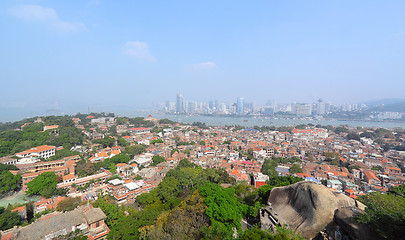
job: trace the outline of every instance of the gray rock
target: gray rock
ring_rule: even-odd
[[[357,208],[364,211],[365,205],[347,196],[332,191],[325,186],[306,182],[300,182],[288,186],[273,188],[269,197],[269,201],[274,209],[274,211],[278,213],[279,220],[288,224],[290,228],[305,238],[308,239],[314,238],[320,231],[324,230],[327,225],[331,224],[334,220],[335,211],[340,208]]]

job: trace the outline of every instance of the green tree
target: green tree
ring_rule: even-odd
[[[7,211],[4,207],[0,207],[0,230],[6,230],[13,227],[21,224],[22,222],[21,216],[17,214],[19,213],[17,212],[11,212],[11,210],[7,209]]]
[[[95,164],[89,161],[81,160],[76,164],[75,170],[78,174],[78,175],[83,177],[95,174],[97,169],[96,168]]]
[[[163,141],[160,137],[159,139],[152,140],[150,143],[151,144],[159,143],[163,143]]]
[[[199,188],[201,196],[205,197],[204,203],[207,205],[206,214],[210,220],[212,226],[213,232],[227,238],[231,237],[233,233],[233,228],[240,230],[241,227],[240,222],[242,217],[247,209],[244,205],[237,201],[235,197],[235,190],[232,188],[224,188],[216,184],[207,182],[206,184]],[[208,231],[204,234],[210,234]]]
[[[117,129],[116,125],[114,125],[110,127],[109,131],[112,136],[116,136],[117,134]]]
[[[168,119],[161,119],[157,122],[160,124],[173,124],[171,125],[176,124],[176,122]]]
[[[159,164],[160,163],[165,162],[166,160],[165,158],[158,155],[156,155],[152,157],[152,163],[149,165],[154,166],[155,166]]]
[[[21,175],[17,174],[18,175],[14,175],[7,170],[5,170],[0,173],[0,195],[2,195],[8,193],[12,191],[18,191],[21,187],[21,179],[22,181]]]
[[[394,191],[387,194],[383,194],[378,192],[374,192],[367,195],[359,198],[367,207],[365,208],[366,214],[360,214],[358,218],[359,221],[368,224],[371,228],[375,230],[383,237],[387,239],[401,239],[405,234],[405,197],[401,196],[402,195],[393,193],[398,190],[401,192],[404,188],[403,186],[402,189],[394,189]]]
[[[81,200],[80,197],[75,198],[71,198],[69,197],[63,200],[58,203],[57,210],[63,212],[74,210],[79,204]]]
[[[191,195],[190,195],[177,207],[166,213],[160,214],[154,225],[143,227],[145,228],[140,229],[141,234],[141,238],[158,239],[201,239],[200,229],[204,227],[208,227],[209,220],[205,213],[206,206],[203,199],[197,190]]]
[[[29,195],[40,195],[45,197],[48,198],[52,196],[59,195],[63,195],[67,192],[63,189],[56,189],[57,182],[55,173],[53,172],[44,172],[37,177],[31,181],[27,183],[28,190],[27,190],[26,194]]]
[[[127,147],[128,146],[128,142],[124,139],[125,138],[119,137],[117,140],[118,145],[122,147]]]
[[[290,173],[301,173],[303,172],[299,164],[293,164],[291,168],[289,169]]]
[[[348,140],[355,140],[360,141],[360,135],[354,132],[349,132],[351,133],[348,133],[346,137],[347,137]]]
[[[92,141],[92,142],[96,144],[100,144],[104,147],[103,148],[109,147],[113,147],[115,141],[113,137],[107,136],[101,139],[96,139]]]
[[[131,159],[135,157],[133,156],[139,155],[145,152],[146,152],[146,147],[143,145],[135,144],[137,145],[133,145],[126,147],[126,148],[124,152],[125,153],[129,155]]]

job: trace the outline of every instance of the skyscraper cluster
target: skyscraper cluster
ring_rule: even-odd
[[[159,110],[169,113],[184,114],[212,114],[219,115],[223,114],[228,115],[257,115],[274,116],[274,114],[293,115],[306,117],[307,116],[323,116],[336,111],[355,111],[361,107],[354,104],[346,104],[339,107],[333,105],[320,99],[313,103],[297,103],[281,104],[274,101],[269,101],[264,105],[258,105],[251,102],[246,102],[245,98],[241,97],[235,98],[236,101],[231,103],[221,102],[217,100],[210,100],[207,102],[185,101],[182,94],[178,93],[175,102],[170,101],[160,104]]]

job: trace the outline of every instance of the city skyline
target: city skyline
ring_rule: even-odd
[[[159,103],[156,110],[168,113],[185,114],[224,114],[226,115],[231,114],[236,115],[259,114],[263,114],[269,116],[274,116],[274,113],[278,112],[282,112],[295,114],[298,116],[312,116],[310,115],[321,116],[338,111],[355,111],[365,109],[374,105],[368,106],[363,103],[349,103],[338,105],[336,105],[328,101],[324,101],[323,99],[318,99],[317,101],[307,102],[295,102],[281,103],[269,100],[264,104],[258,104],[252,99],[250,99],[246,102],[244,97],[238,97],[233,101],[227,102],[219,101],[216,99],[212,99],[208,101],[196,101],[192,99],[185,99],[183,95],[177,92],[175,101],[167,100]],[[402,114],[397,115],[402,117]]]

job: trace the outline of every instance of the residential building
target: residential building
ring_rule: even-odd
[[[129,204],[135,203],[134,202],[136,197],[143,193],[149,192],[151,190],[156,186],[149,184],[142,180],[132,181],[130,180],[126,181],[118,179],[114,179],[109,181],[108,182],[107,187],[107,191],[113,196],[117,204],[120,205],[124,203]]]
[[[44,126],[44,130],[42,131],[53,130],[58,129],[59,125],[51,125],[49,126]]]
[[[269,180],[269,176],[261,173],[259,172],[255,174],[254,175],[253,179],[254,183],[253,185],[257,188],[259,188],[264,185],[266,185],[268,180]]]
[[[40,158],[47,159],[50,157],[55,155],[55,153],[56,147],[54,146],[53,146],[44,145],[40,146],[26,150],[22,152],[16,153],[15,155],[20,158],[31,157],[36,157]]]
[[[76,230],[81,230],[81,233],[90,240],[98,240],[105,239],[110,230],[105,223],[106,216],[100,208],[95,208],[89,204],[86,206],[80,206],[71,211],[65,212],[54,212],[43,216],[32,224],[22,227],[15,228],[0,232],[1,236],[1,240],[38,240],[42,239],[46,240],[50,240],[62,235],[66,235]]]
[[[341,181],[337,180],[327,180],[327,186],[328,188],[332,188],[339,192],[342,192],[343,188],[343,185]]]

